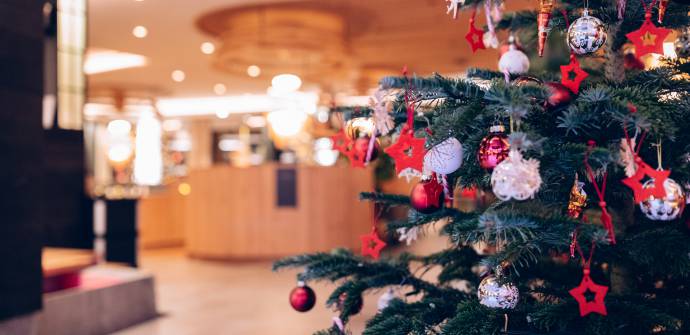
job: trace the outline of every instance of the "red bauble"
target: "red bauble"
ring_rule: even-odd
[[[493,169],[508,156],[510,148],[508,137],[505,133],[505,127],[502,125],[496,125],[491,127],[489,136],[483,138],[479,145],[478,156],[479,165],[485,169]]]
[[[414,186],[411,192],[410,199],[411,206],[417,211],[425,214],[429,214],[434,212],[441,208],[444,196],[443,187],[437,180],[435,174],[430,178],[424,178]]]
[[[371,138],[367,136],[358,138],[354,143],[353,148],[356,154],[356,157],[362,157],[363,160],[366,160],[366,156],[368,151]],[[374,161],[378,157],[379,151],[379,144],[377,140],[374,140],[374,145],[372,149],[371,158],[370,156],[370,161]]]
[[[554,82],[548,82],[544,84],[549,90],[549,95],[546,100],[545,104],[547,108],[553,108],[560,107],[569,103],[573,100],[573,94],[571,90],[563,84]]]
[[[301,312],[306,312],[312,309],[316,302],[316,296],[314,291],[310,287],[301,283],[290,292],[289,300],[291,305],[296,311]]]
[[[363,300],[361,296],[356,296],[354,302],[350,315],[354,315],[359,313],[363,307]],[[339,297],[337,305],[337,309],[341,311],[343,310],[345,303],[346,300],[348,296],[347,293],[343,292]]]

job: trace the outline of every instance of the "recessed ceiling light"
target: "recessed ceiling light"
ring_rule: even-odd
[[[280,74],[273,77],[272,82],[272,87],[279,92],[283,93],[288,92],[293,92],[298,90],[301,86],[302,82],[299,76],[292,74]]]
[[[209,55],[214,53],[215,49],[215,45],[213,43],[209,42],[205,42],[203,43],[202,43],[200,48],[201,48],[202,53]]]
[[[249,65],[247,69],[247,74],[251,77],[257,77],[261,74],[261,70],[259,66],[255,65]]]
[[[185,80],[186,76],[184,72],[180,70],[174,70],[171,75],[172,79],[177,82],[181,82]]]
[[[148,35],[148,31],[146,27],[142,26],[137,26],[133,28],[132,33],[135,37],[140,38],[144,38]]]
[[[225,85],[221,83],[216,83],[213,88],[214,92],[218,95],[222,95],[226,93],[227,89]]]
[[[221,119],[225,119],[229,116],[230,112],[226,110],[220,110],[216,112],[216,116]]]
[[[85,60],[83,66],[84,72],[88,75],[124,69],[146,66],[147,64],[147,58],[141,55],[122,52],[114,50],[102,49],[90,49],[86,54]]]

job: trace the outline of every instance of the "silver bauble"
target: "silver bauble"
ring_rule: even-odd
[[[567,44],[573,53],[580,55],[596,52],[601,46],[605,44],[607,37],[606,29],[602,21],[595,17],[589,16],[587,11],[585,10],[584,15],[573,22],[568,29],[567,34]]]
[[[507,72],[511,74],[523,74],[529,71],[530,64],[529,59],[527,55],[521,51],[513,44],[511,44],[508,51],[503,54],[500,58],[498,65],[499,71],[503,72]]]
[[[683,212],[686,202],[686,197],[681,186],[677,182],[669,178],[664,181],[664,188],[666,192],[666,196],[660,199],[651,197],[639,203],[641,211],[650,219],[660,221],[669,221],[678,218]],[[654,186],[654,180],[650,179],[643,184],[643,189],[647,189]]]
[[[519,300],[519,292],[516,286],[511,283],[500,284],[495,276],[488,276],[481,281],[478,288],[478,295],[479,301],[482,305],[493,308],[510,309],[515,308]]]

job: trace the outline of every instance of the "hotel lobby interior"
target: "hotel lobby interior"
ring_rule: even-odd
[[[627,1],[371,0],[0,0],[0,186],[0,251],[5,262],[0,280],[0,335],[61,335],[370,334],[690,334],[690,214],[684,212],[690,185],[689,139],[690,113],[690,22],[686,0]]]

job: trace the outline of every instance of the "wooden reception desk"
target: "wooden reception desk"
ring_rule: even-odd
[[[359,192],[372,189],[373,179],[372,170],[354,169],[346,165],[330,167],[300,166],[270,165],[242,168],[219,166],[203,170],[192,171],[186,181],[191,187],[191,193],[184,197],[178,193],[177,186],[168,187],[166,192],[142,199],[139,205],[139,222],[141,243],[144,247],[162,245],[181,238],[188,254],[192,257],[210,259],[263,259],[316,251],[328,251],[336,247],[359,248],[359,235],[369,232],[371,225],[371,204],[358,201]]]

